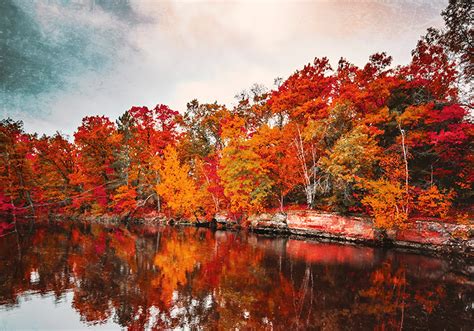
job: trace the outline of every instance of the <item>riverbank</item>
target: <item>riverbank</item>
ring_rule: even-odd
[[[278,235],[290,235],[311,238],[321,238],[334,241],[350,242],[374,246],[389,246],[441,252],[457,253],[474,257],[474,224],[457,224],[426,220],[416,220],[407,224],[403,229],[395,229],[384,231],[376,228],[370,218],[366,217],[349,216],[308,210],[296,210],[283,213],[279,212],[273,213],[264,213],[250,216],[245,223],[239,223],[224,213],[217,214],[212,222],[199,223],[195,222],[171,220],[160,214],[148,215],[136,220],[150,224],[179,224],[197,226],[205,226],[223,229],[243,229],[254,232]]]
[[[240,230],[273,235],[281,235],[330,240],[331,241],[350,242],[363,245],[374,246],[396,247],[435,252],[460,254],[474,258],[474,223],[462,224],[446,223],[433,220],[415,220],[406,224],[404,228],[384,231],[375,227],[371,219],[367,217],[350,216],[309,210],[293,210],[288,212],[263,213],[251,216],[244,222],[238,222],[233,218],[225,213],[216,214],[214,219],[210,222],[191,222],[187,220],[177,220],[160,213],[153,213],[129,219],[119,215],[83,216],[76,219],[82,221],[107,224],[140,223],[154,226],[162,224],[194,226],[230,230]]]
[[[403,229],[396,229],[383,231],[375,227],[369,217],[344,216],[333,213],[327,213],[305,210],[298,210],[285,213],[269,214],[260,214],[249,218],[251,230],[257,232],[281,232],[299,236],[323,238],[340,241],[347,241],[379,246],[391,246],[434,251],[460,253],[470,255],[474,255],[474,224],[455,224],[424,220],[417,220],[407,224]]]

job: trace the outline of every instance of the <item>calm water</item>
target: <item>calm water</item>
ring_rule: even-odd
[[[473,330],[473,281],[458,272],[445,260],[414,254],[363,247],[303,241],[282,238],[272,239],[256,235],[191,228],[155,228],[138,227],[129,229],[80,224],[36,228],[31,232],[24,230],[21,237],[14,233],[0,238],[0,330],[23,329],[79,329],[83,328],[106,329],[178,328],[231,329],[322,329],[329,330],[352,329],[456,329]]]

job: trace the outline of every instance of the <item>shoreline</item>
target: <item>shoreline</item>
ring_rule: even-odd
[[[72,217],[72,219],[87,222],[118,225],[125,224],[143,224],[153,226],[163,225],[203,227],[231,231],[245,231],[277,237],[286,236],[308,240],[320,240],[375,247],[398,248],[414,251],[461,255],[467,258],[474,258],[474,223],[460,224],[444,223],[431,220],[416,220],[407,224],[405,228],[401,229],[380,230],[376,228],[368,217],[348,216],[309,210],[297,210],[288,212],[264,213],[249,216],[246,223],[239,223],[234,220],[224,213],[217,213],[212,222],[195,222],[187,220],[176,220],[158,212],[130,219],[116,215],[86,216]],[[65,219],[60,216],[53,218],[57,220]]]
[[[332,241],[345,242],[369,246],[403,248],[418,251],[429,251],[441,253],[452,253],[464,255],[468,257],[474,257],[474,224],[455,224],[424,220],[416,220],[407,224],[405,228],[401,229],[380,230],[374,226],[369,217],[345,216],[334,213],[328,213],[306,210],[289,211],[286,215],[286,227],[277,227],[273,218],[268,219],[268,215],[263,214],[255,217],[251,220],[251,231],[263,233],[287,233],[292,236],[323,239]]]

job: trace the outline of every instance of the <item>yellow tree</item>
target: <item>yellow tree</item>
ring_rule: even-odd
[[[369,193],[362,199],[362,203],[369,208],[371,214],[374,218],[374,222],[377,227],[381,229],[399,228],[404,226],[408,219],[408,215],[406,211],[406,206],[407,202],[405,196],[405,192],[403,186],[396,182],[392,182],[385,179],[381,179],[374,181],[368,181],[363,185],[368,189]]]
[[[190,176],[190,167],[186,164],[181,164],[176,149],[168,145],[164,151],[164,159],[158,165],[161,181],[156,187],[157,194],[161,196],[165,202],[167,208],[172,212],[173,216],[180,217],[190,217],[196,214],[200,205],[201,197],[201,192],[198,190],[194,181]]]
[[[222,152],[222,157],[220,161],[220,168],[218,172],[221,178],[225,196],[229,199],[231,212],[245,212],[250,213],[262,210],[265,202],[270,195],[272,182],[268,175],[269,171],[264,165],[264,161],[256,152],[247,137],[244,120],[236,115],[224,122],[222,135],[226,145]]]

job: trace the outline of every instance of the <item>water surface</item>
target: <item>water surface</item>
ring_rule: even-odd
[[[461,272],[464,266],[456,267],[447,260],[398,251],[356,246],[260,236],[252,234],[193,228],[165,228],[140,227],[122,228],[85,224],[56,225],[46,227],[37,226],[31,231],[25,229],[0,238],[0,330],[25,329],[122,329],[202,328],[207,329],[319,329],[330,330],[353,329],[455,329],[472,330],[474,282]]]

